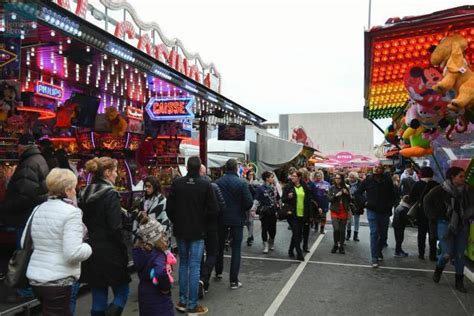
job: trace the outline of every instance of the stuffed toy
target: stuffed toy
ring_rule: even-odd
[[[126,121],[115,107],[111,106],[108,106],[105,113],[106,118],[109,123],[112,130],[112,135],[117,136],[124,136],[127,130],[128,125]]]
[[[433,108],[436,110],[440,110],[445,109],[454,96],[454,90],[449,90],[443,95],[438,94],[437,92],[433,90],[433,87],[442,80],[442,76],[438,71],[438,70],[432,67],[425,68],[421,66],[414,66],[407,71],[404,77],[404,84],[410,96],[410,98],[423,106]]]
[[[420,157],[428,155],[433,153],[433,150],[431,146],[431,142],[429,139],[425,138],[423,134],[427,130],[423,127],[418,127],[416,130],[410,127],[406,129],[403,135],[403,139],[408,139],[411,147],[405,148],[400,150],[400,154],[405,157]]]
[[[166,266],[165,269],[170,283],[172,284],[174,283],[174,279],[172,275],[173,270],[172,266],[176,264],[177,262],[176,258],[170,250],[166,250],[165,252],[166,256],[166,260],[165,262]],[[154,268],[153,267],[150,271],[150,278],[152,282],[155,286],[159,284],[159,280],[158,279],[157,274]]]
[[[449,121],[444,117],[446,112],[440,110],[436,111],[434,107],[424,106],[413,100],[409,100],[409,107],[406,114],[405,121],[408,126],[412,128],[416,129],[421,126],[427,129],[435,129],[439,128],[444,129],[449,125]]]
[[[439,82],[432,89],[439,93],[444,93],[450,89],[454,89],[456,97],[449,103],[448,107],[452,110],[456,112],[463,110],[467,107],[472,107],[474,103],[474,75],[469,66],[467,61],[463,55],[468,46],[467,40],[462,36],[458,34],[453,34],[444,38],[434,50],[431,55],[431,64],[443,68],[443,72],[444,78]]]

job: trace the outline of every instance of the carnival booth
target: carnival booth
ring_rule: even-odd
[[[392,118],[392,124],[385,129],[386,141],[393,145],[392,154],[399,154],[410,159],[416,157],[429,159],[440,181],[449,165],[462,164],[466,166],[473,156],[472,148],[474,115],[474,74],[471,67],[474,57],[474,6],[463,6],[420,16],[388,19],[385,25],[374,27],[365,33],[365,100],[364,115],[376,125],[373,120],[383,118]],[[469,247],[471,261],[474,258],[474,238]],[[473,162],[467,174],[472,174]]]
[[[130,200],[130,194],[145,175],[153,174],[159,177],[164,187],[169,185],[173,177],[179,174],[178,165],[185,162],[179,150],[180,141],[191,138],[191,130],[199,130],[200,158],[207,158],[207,128],[216,124],[258,125],[265,120],[220,94],[220,76],[213,64],[206,65],[199,56],[186,51],[179,40],[168,40],[154,23],[143,23],[128,3],[107,1],[77,1],[77,6],[66,1],[38,1],[8,1],[2,5],[2,22],[0,29],[2,33],[0,122],[0,199],[4,193],[5,185],[14,169],[18,134],[32,132],[37,139],[47,138],[58,148],[64,148],[77,166],[81,186],[90,181],[90,176],[84,172],[84,162],[93,156],[108,155],[119,159],[119,175],[116,185],[126,200]]]

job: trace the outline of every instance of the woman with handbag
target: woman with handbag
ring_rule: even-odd
[[[294,258],[294,249],[297,253],[297,259],[301,261],[305,261],[301,247],[301,243],[304,225],[310,222],[311,212],[311,201],[312,197],[311,192],[304,182],[302,180],[303,173],[295,170],[290,175],[290,181],[284,188],[282,200],[288,208],[288,217],[287,219],[292,231],[292,237],[288,253],[291,258]]]
[[[89,258],[92,253],[92,248],[82,240],[86,234],[86,230],[82,222],[82,212],[76,205],[76,192],[77,178],[71,170],[67,169],[54,168],[46,178],[46,184],[48,189],[49,199],[38,207],[30,219],[31,223],[31,237],[34,247],[28,266],[26,275],[33,290],[41,302],[43,316],[65,316],[72,315],[70,307],[72,285],[79,279],[81,272],[81,262]],[[26,239],[29,230],[25,230],[22,241]]]
[[[464,276],[465,257],[464,253],[467,246],[469,227],[469,220],[474,218],[474,195],[473,188],[469,188],[465,182],[465,172],[462,168],[456,167],[450,167],[446,173],[446,180],[440,185],[432,189],[425,197],[423,201],[423,205],[428,219],[437,221],[437,233],[441,250],[433,276],[434,283],[439,283],[444,269],[447,263],[453,261],[455,269],[455,288],[459,291],[463,293],[467,292],[463,282]]]
[[[334,185],[329,190],[328,196],[330,204],[331,217],[333,228],[334,245],[330,253],[336,253],[339,249],[339,253],[345,254],[344,246],[345,236],[345,230],[350,211],[350,207],[351,197],[350,192],[345,183],[344,176],[343,174],[336,174],[334,178]]]
[[[351,199],[350,208],[353,216],[348,220],[347,225],[347,231],[346,240],[350,240],[351,236],[352,221],[354,224],[354,230],[353,241],[360,241],[358,237],[359,225],[360,221],[360,217],[364,212],[364,207],[358,203],[354,197],[356,192],[359,187],[361,183],[359,179],[358,173],[353,171],[349,173],[348,177],[349,187],[351,195]]]
[[[269,250],[271,251],[275,250],[274,243],[276,232],[276,223],[277,221],[276,214],[279,197],[273,185],[275,180],[273,173],[266,171],[262,173],[262,179],[265,183],[257,188],[254,203],[251,210],[251,216],[253,217],[255,213],[259,216],[261,223],[263,247],[263,253],[268,254]]]
[[[421,179],[414,184],[409,194],[410,200],[414,202],[414,206],[409,210],[411,211],[410,215],[416,219],[418,233],[417,237],[418,247],[418,256],[420,260],[425,260],[426,237],[428,234],[429,252],[429,257],[430,261],[436,261],[437,244],[436,221],[429,221],[424,211],[423,200],[426,195],[430,190],[438,185],[438,183],[432,179],[434,174],[433,169],[429,167],[422,167],[420,170],[420,177]]]
[[[83,211],[83,220],[89,231],[89,237],[88,241],[92,248],[93,254],[82,266],[83,272],[81,278],[81,282],[90,284],[92,295],[92,301],[91,316],[108,315],[120,316],[127,302],[129,293],[130,274],[128,268],[128,256],[126,243],[122,235],[123,221],[119,193],[113,188],[117,177],[117,160],[107,157],[96,157],[86,162],[86,170],[93,175],[93,181],[81,193],[79,197],[79,205]],[[108,290],[110,286],[114,294],[113,301],[108,305]]]

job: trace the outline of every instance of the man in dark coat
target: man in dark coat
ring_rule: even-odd
[[[389,173],[384,173],[383,166],[378,166],[374,168],[374,173],[366,178],[355,192],[356,199],[367,209],[367,218],[369,222],[371,255],[372,259],[372,267],[377,268],[378,262],[383,260],[382,251],[386,242],[390,217],[392,213],[392,208],[395,202],[395,188]]]
[[[0,221],[9,226],[17,227],[17,248],[25,225],[34,208],[38,205],[47,200],[47,194],[48,192],[45,181],[46,177],[49,172],[48,166],[37,145],[35,145],[33,136],[28,134],[20,136],[18,147],[19,163],[8,184],[5,201],[0,206]]]
[[[207,233],[205,241],[205,251],[206,255],[201,262],[201,272],[199,290],[199,298],[203,298],[205,292],[208,292],[210,284],[209,282],[211,274],[216,262],[218,251],[218,230],[219,224],[222,220],[222,213],[225,207],[225,200],[219,187],[216,183],[212,182],[211,178],[207,176],[207,167],[201,164],[200,173],[201,177],[210,181],[218,204],[218,216],[210,218],[207,223]]]
[[[178,248],[180,261],[179,266],[179,301],[175,306],[178,311],[198,314],[207,312],[207,308],[198,304],[198,295],[200,271],[200,265],[204,249],[204,240],[206,236],[208,228],[208,223],[215,221],[218,213],[218,207],[213,189],[210,181],[200,176],[199,172],[201,165],[200,158],[195,156],[189,158],[187,163],[188,175],[178,178],[172,184],[167,201],[167,206],[166,210],[169,218],[173,224],[173,230],[178,242]]]
[[[237,173],[238,167],[236,159],[229,159],[225,164],[226,174],[216,181],[223,194],[226,205],[222,218],[222,224],[219,228],[219,241],[218,256],[216,264],[216,279],[222,279],[223,263],[223,255],[225,244],[226,234],[230,229],[230,237],[232,240],[232,253],[230,273],[230,283],[231,289],[237,289],[243,285],[238,280],[241,258],[241,248],[243,236],[243,228],[246,218],[246,212],[252,207],[253,201],[248,185],[244,180],[239,178]]]
[[[18,151],[19,163],[7,186],[6,195],[4,202],[0,204],[0,223],[10,226],[15,228],[16,240],[16,248],[21,249],[21,237],[27,221],[35,207],[47,200],[47,194],[48,192],[45,181],[46,177],[49,172],[48,166],[37,145],[35,145],[33,136],[29,134],[20,135],[18,146]],[[14,294],[8,296],[6,301],[13,302],[17,302],[28,299],[32,297],[31,289],[20,289]]]

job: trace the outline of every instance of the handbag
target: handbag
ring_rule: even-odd
[[[421,203],[417,202],[411,206],[407,214],[410,218],[414,218],[418,216],[417,215],[419,211],[420,204]]]
[[[261,205],[257,208],[256,213],[256,214],[260,216],[260,218],[267,216],[271,214],[271,207],[266,205]]]
[[[277,209],[277,219],[281,221],[287,219],[289,215],[288,216],[288,212],[292,211],[292,209],[290,205],[285,203],[283,203],[281,207]]]
[[[4,284],[12,288],[23,288],[28,286],[29,282],[26,276],[26,274],[30,259],[33,252],[33,243],[31,235],[31,231],[32,221],[34,215],[39,206],[33,211],[30,217],[27,224],[25,236],[24,241],[22,248],[15,251],[10,259],[8,264],[8,268],[7,272],[5,276]]]

